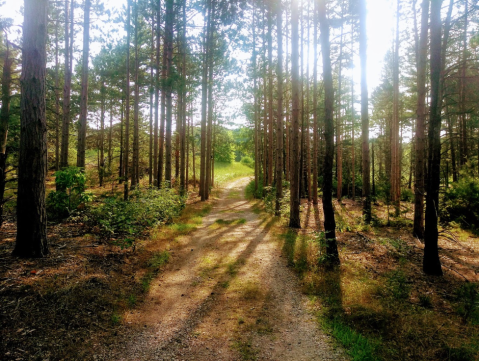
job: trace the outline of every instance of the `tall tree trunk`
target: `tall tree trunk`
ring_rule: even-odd
[[[24,20],[23,29],[21,86],[20,119],[21,124],[18,175],[17,220],[17,235],[13,256],[26,257],[43,257],[49,253],[47,241],[47,221],[45,201],[45,185],[47,165],[47,144],[46,105],[46,51],[48,16],[48,0],[24,0]]]
[[[215,26],[215,14],[216,0],[211,0],[211,8],[209,22],[209,33],[207,49],[208,49],[208,84],[207,105],[208,109],[207,114],[206,148],[206,164],[205,195],[206,199],[209,199],[210,189],[212,186],[212,163],[214,160],[212,159],[213,151],[213,87],[214,63],[215,61],[214,56],[215,42],[214,38]]]
[[[323,197],[322,195],[324,218],[324,224],[326,243],[326,252],[328,259],[328,263],[332,265],[340,263],[335,232],[335,218],[332,200],[332,186],[333,170],[334,148],[334,92],[330,53],[329,26],[326,14],[326,0],[319,0],[319,18],[321,34],[321,46],[323,62],[323,77],[325,96],[324,94],[325,116],[325,124],[324,135],[326,146],[324,159],[323,180]]]
[[[307,58],[306,83],[306,96],[305,109],[306,121],[305,119],[306,126],[305,139],[306,155],[306,166],[305,168],[306,172],[306,176],[305,178],[307,186],[308,203],[312,201],[311,176],[311,151],[310,120],[310,110],[309,106],[310,102],[310,69],[309,65],[310,53],[310,15],[309,17],[310,9],[310,2],[308,2],[308,6],[307,11],[308,11],[307,24]]]
[[[111,173],[111,168],[113,156],[112,152],[113,124],[113,101],[111,98],[110,102],[110,106],[109,115],[110,116],[109,123],[108,144],[108,171],[110,175]]]
[[[431,100],[428,139],[429,140],[428,173],[426,204],[425,227],[425,245],[424,252],[423,269],[426,274],[437,275],[442,275],[442,270],[438,252],[438,215],[439,199],[441,144],[440,140],[441,122],[441,103],[439,99],[440,78],[441,70],[441,8],[442,0],[433,0],[431,6],[431,19],[430,23],[431,29],[430,58],[431,80]]]
[[[104,139],[105,117],[105,98],[106,92],[105,87],[104,80],[101,80],[101,84],[100,95],[101,99],[100,112],[100,128],[98,145],[99,151],[99,161],[98,165],[99,179],[99,186],[103,188],[103,182],[105,170],[104,157]]]
[[[370,168],[369,145],[369,125],[368,102],[367,73],[367,44],[366,21],[366,0],[360,0],[360,42],[361,74],[361,113],[362,135],[362,162],[363,190],[362,194],[363,200],[363,215],[365,222],[369,224],[371,221],[371,207],[370,184]]]
[[[395,208],[395,215],[400,216],[400,181],[401,177],[400,170],[399,136],[399,30],[400,6],[400,0],[397,0],[396,25],[396,35],[394,56],[393,75],[393,118],[391,130],[391,200]]]
[[[78,135],[77,154],[77,167],[84,168],[85,167],[86,132],[87,124],[88,98],[88,71],[89,49],[89,45],[90,39],[89,35],[90,19],[90,14],[91,0],[85,0],[84,17],[83,49],[82,70],[81,91],[80,114]]]
[[[59,20],[58,17],[55,26],[55,114],[56,123],[55,126],[55,169],[56,171],[60,170],[60,134],[61,124],[62,118],[60,112],[60,96],[59,91],[60,87],[59,62]],[[59,14],[56,15],[59,17]],[[8,47],[8,41],[7,44]],[[7,51],[8,54],[8,48]],[[1,225],[1,219],[0,222]]]
[[[318,101],[318,73],[317,69],[318,57],[318,4],[316,0],[314,3],[313,28],[313,49],[314,53],[313,74],[313,175],[312,196],[313,204],[318,205],[318,170],[319,132]]]
[[[299,27],[298,0],[291,0],[291,30],[292,28],[291,39],[292,47],[291,51],[292,69],[291,67],[292,79],[292,135],[290,143],[291,149],[291,161],[290,198],[290,214],[289,227],[294,228],[300,228],[300,213],[299,174],[300,167],[298,163],[299,157],[299,56],[298,52],[299,48]]]
[[[285,110],[285,121],[286,125],[285,144],[285,177],[286,181],[290,181],[290,166],[291,162],[290,157],[290,141],[291,137],[290,116],[290,93],[288,84],[290,84],[289,67],[289,58],[290,54],[289,50],[289,40],[290,36],[288,35],[286,38],[286,49],[288,49],[286,52],[286,64],[285,68],[286,74],[286,88],[285,95],[286,93]],[[286,6],[286,34],[289,34],[289,29],[288,20],[289,18],[287,8]]]
[[[186,109],[187,102],[186,97],[186,53],[187,49],[186,36],[186,25],[187,27],[186,18],[186,2],[184,2],[182,6],[182,25],[181,50],[182,51],[181,58],[181,76],[182,78],[180,90],[181,89],[182,98],[181,107],[182,105],[181,114],[182,116],[180,120],[181,124],[180,147],[180,193],[184,195],[187,190],[187,184],[186,169],[187,165],[186,160]]]
[[[464,24],[463,41],[462,59],[461,70],[460,87],[459,91],[460,95],[460,115],[461,123],[460,121],[461,129],[461,149],[460,147],[461,152],[460,163],[462,167],[467,162],[469,150],[468,149],[467,123],[466,108],[466,78],[467,56],[467,38],[468,16],[468,1],[466,0],[465,3]]]
[[[255,162],[254,195],[258,191],[260,171],[259,150],[259,139],[260,135],[259,128],[258,103],[257,77],[256,50],[256,30],[255,3],[254,0],[252,4],[253,8],[252,15],[253,16],[252,23],[253,43],[252,56],[253,78],[253,106],[254,128],[254,142],[255,148],[254,152],[255,156],[254,158]]]
[[[210,24],[211,14],[211,0],[207,0],[207,8],[208,14],[205,18],[203,48],[202,80],[202,93],[201,116],[201,131],[200,170],[200,186],[199,184],[201,201],[207,200],[206,166],[207,162],[206,155],[207,129],[206,131],[207,123],[207,107],[208,85],[208,71],[209,51],[208,47],[209,41]],[[206,14],[206,8],[205,10],[205,16]]]
[[[273,149],[274,145],[273,132],[274,117],[273,112],[273,77],[272,42],[273,42],[272,35],[272,21],[273,16],[272,5],[270,5],[268,11],[268,31],[267,35],[268,41],[268,145],[269,143],[268,152],[268,181],[267,185],[270,186],[273,184]]]
[[[192,109],[190,109],[191,119],[191,134],[192,150],[193,176],[193,181],[194,189],[196,189],[196,162],[195,145],[194,128],[195,130],[194,119],[194,115]]]
[[[127,0],[127,38],[126,73],[126,87],[125,110],[125,137],[124,144],[125,142],[124,161],[124,201],[128,200],[129,196],[129,158],[130,146],[129,148],[130,140],[130,45],[131,23],[131,0]]]
[[[417,114],[415,152],[416,152],[415,175],[415,188],[414,186],[415,196],[414,219],[413,235],[420,239],[424,239],[424,207],[425,181],[424,177],[425,137],[426,111],[425,101],[426,93],[426,78],[427,56],[429,17],[429,0],[423,0],[422,5],[421,26],[421,30],[418,47],[417,78],[417,89],[418,94],[417,105]]]
[[[73,19],[69,19],[69,0],[65,0],[65,8],[64,12],[65,22],[65,63],[64,76],[63,99],[62,133],[61,144],[60,167],[63,168],[68,167],[69,141],[70,112],[71,81],[71,77],[70,58],[72,54],[70,52],[70,34],[69,36],[70,26],[69,21],[73,21]]]
[[[153,113],[154,109],[153,104],[155,84],[154,71],[154,63],[155,43],[154,38],[155,28],[155,23],[154,16],[152,16],[151,39],[150,67],[150,72],[149,107],[150,112],[149,115],[149,167],[148,171],[149,179],[149,186],[151,187],[153,184],[154,171],[153,168],[153,162],[154,156],[153,151],[154,133],[153,117]]]
[[[9,126],[10,112],[11,86],[12,80],[12,72],[13,58],[10,57],[10,53],[8,40],[6,37],[6,47],[5,58],[3,66],[2,83],[1,82],[2,94],[2,106],[0,112],[0,228],[3,223],[4,197],[6,182],[6,168],[7,148],[6,150]]]
[[[457,183],[458,177],[457,179],[456,157],[453,133],[452,120],[449,112],[448,101],[448,96],[444,94],[445,88],[445,78],[446,54],[451,26],[452,11],[455,0],[450,0],[447,15],[444,24],[444,33],[442,42],[441,59],[441,77],[439,94],[439,98],[441,102],[441,107],[444,102],[446,110],[446,118],[448,129],[451,153],[451,161],[453,177],[453,181]]]
[[[159,119],[159,107],[160,71],[160,49],[161,31],[160,33],[161,25],[161,0],[157,0],[156,29],[156,49],[155,72],[155,102],[154,137],[153,164],[153,168],[154,186],[159,187],[160,185],[158,174],[158,155],[159,137],[158,133]]]
[[[336,157],[337,177],[337,198],[340,203],[342,197],[343,179],[342,152],[342,115],[341,113],[342,109],[341,105],[342,89],[342,63],[343,51],[344,17],[343,1],[341,1],[341,19],[340,42],[339,50],[338,67],[338,95],[337,100],[336,123],[336,139],[337,153]]]
[[[167,71],[167,50],[166,37],[166,33],[164,30],[163,37],[163,44],[162,65],[161,84],[160,123],[159,145],[159,149],[158,180],[158,186],[161,188],[164,177],[164,169],[165,159],[164,155],[165,149],[165,134],[166,112],[166,93]]]
[[[134,101],[133,136],[133,150],[132,167],[131,188],[132,190],[139,186],[139,86],[138,82],[139,78],[139,68],[140,64],[139,57],[139,50],[138,35],[139,29],[138,0],[136,0],[134,7],[134,20],[135,24],[134,37],[135,60],[134,79],[135,84],[134,89]]]
[[[120,146],[119,165],[119,184],[123,184],[124,166],[124,98],[121,99],[121,100],[120,131]]]
[[[354,82],[354,78],[355,77],[351,76],[350,87],[351,85],[351,181],[352,199],[355,200],[355,177],[356,173],[355,148],[355,110],[354,105],[355,105]],[[354,24],[351,24],[351,52],[354,52]],[[354,66],[354,57],[351,60],[351,69],[353,72]]]
[[[167,82],[165,91],[166,101],[166,123],[165,146],[165,181],[168,187],[171,187],[172,179],[172,111],[172,71],[173,49],[173,34],[174,14],[173,10],[174,0],[166,0],[165,27],[165,42],[167,50],[166,57],[166,62]]]
[[[278,101],[277,110],[278,112],[276,134],[277,139],[276,142],[276,199],[275,212],[278,217],[280,214],[281,202],[283,195],[283,187],[282,189],[283,175],[283,74],[282,63],[283,59],[282,36],[282,6],[280,1],[276,6],[277,8],[277,40],[278,48],[277,71],[277,81]]]

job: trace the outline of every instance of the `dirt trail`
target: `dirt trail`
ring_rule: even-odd
[[[169,266],[153,284],[147,302],[126,316],[123,322],[126,329],[118,339],[122,340],[97,353],[97,359],[114,360],[346,360],[343,352],[333,348],[326,335],[319,331],[313,317],[308,311],[308,299],[300,293],[297,279],[286,266],[286,261],[281,255],[281,244],[269,233],[273,222],[257,213],[253,203],[244,199],[244,189],[249,180],[243,179],[230,183],[209,215],[204,218],[202,227],[191,234],[172,243],[172,258]]]

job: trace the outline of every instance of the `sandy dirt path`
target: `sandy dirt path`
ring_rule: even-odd
[[[111,360],[347,360],[343,352],[333,347],[328,337],[320,331],[308,306],[308,299],[300,293],[298,280],[287,267],[285,258],[281,254],[281,242],[271,234],[271,227],[274,221],[257,211],[253,203],[244,199],[244,188],[250,179],[240,179],[228,185],[208,216],[203,219],[203,225],[190,235],[180,238],[172,243],[172,258],[169,265],[153,283],[146,302],[126,316],[123,322],[126,329],[114,344],[107,346],[97,353],[96,359]]]

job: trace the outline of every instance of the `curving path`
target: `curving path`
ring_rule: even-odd
[[[203,225],[196,231],[172,243],[172,257],[169,267],[153,282],[148,301],[125,317],[125,336],[120,336],[117,343],[103,347],[97,354],[96,359],[115,360],[345,360],[344,352],[333,347],[327,336],[321,332],[308,308],[308,299],[301,294],[297,279],[287,267],[285,258],[281,257],[281,245],[270,231],[274,221],[259,214],[253,203],[244,199],[244,189],[249,180],[245,178],[231,183],[223,192],[210,214],[203,219]]]

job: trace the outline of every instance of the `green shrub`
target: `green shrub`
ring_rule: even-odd
[[[245,156],[243,157],[242,157],[240,162],[245,165],[251,168],[254,168],[255,164],[254,160],[251,157]]]
[[[413,190],[412,190],[408,188],[405,188],[401,190],[401,201],[406,202],[410,202],[410,203],[414,202],[415,197],[414,194]]]
[[[87,178],[81,168],[73,167],[69,167],[55,173],[55,182],[57,191],[52,191],[48,196],[46,202],[48,215],[50,219],[60,219],[68,217],[73,211],[77,210],[80,206],[90,202],[93,198],[92,194],[85,191],[85,186]]]
[[[263,190],[263,183],[261,178],[258,183],[258,187],[256,191],[255,190],[255,181],[253,180],[248,184],[245,190],[245,194],[248,199],[252,199],[252,198],[256,199],[260,199],[262,198]]]
[[[408,281],[407,276],[402,270],[396,270],[391,272],[387,280],[387,284],[391,295],[394,299],[399,300],[409,299],[410,291],[411,287]]]
[[[464,321],[468,321],[474,324],[479,324],[479,292],[478,285],[474,283],[465,283],[456,291],[457,303],[457,312],[463,317]]]
[[[478,224],[479,224],[479,181],[476,180],[470,177],[464,176],[461,180],[455,183],[451,187],[447,189],[444,195],[443,202],[444,206],[439,208],[442,209],[441,216],[441,220],[448,221],[456,221],[463,226],[472,228]]]
[[[100,234],[105,238],[109,240],[114,238],[116,243],[122,247],[128,247],[134,244],[135,238],[147,228],[154,226],[160,223],[170,223],[174,217],[178,215],[185,205],[185,199],[177,194],[175,190],[166,188],[161,190],[155,189],[137,190],[132,193],[129,201],[121,200],[117,198],[107,198],[100,206],[91,209],[90,219],[92,226],[96,226],[100,228]]]

